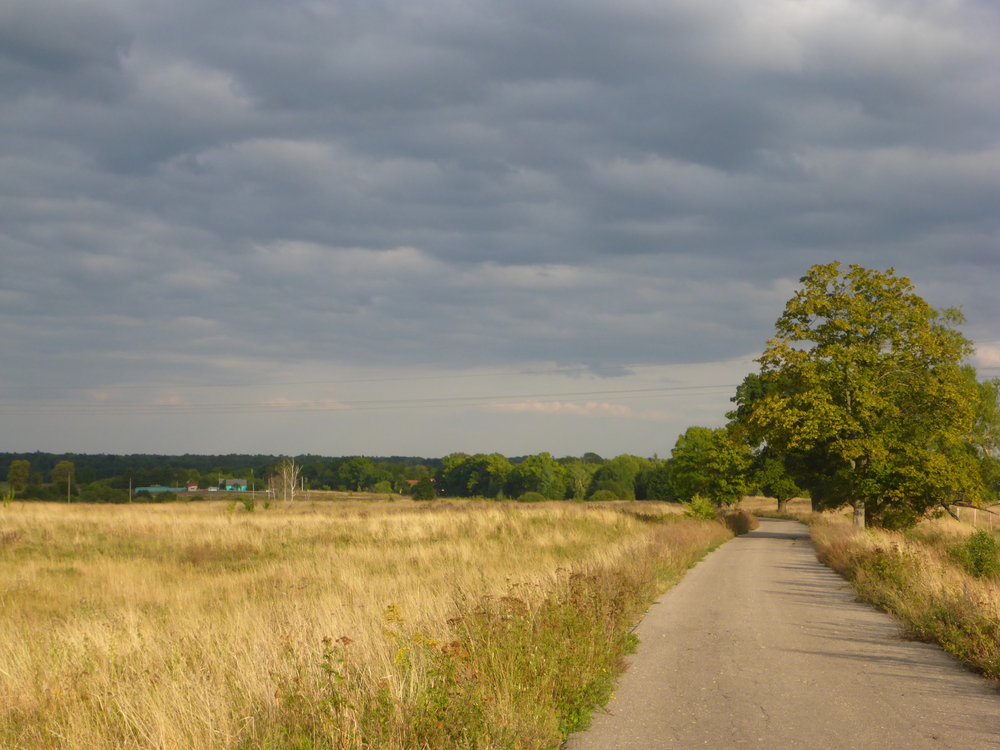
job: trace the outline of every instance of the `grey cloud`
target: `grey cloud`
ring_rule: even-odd
[[[0,19],[0,339],[22,355],[0,365],[3,389],[38,381],[64,386],[126,379],[195,382],[314,367],[521,368],[536,362],[591,366],[593,375],[627,377],[626,364],[728,359],[761,348],[796,280],[812,263],[836,260],[898,270],[932,292],[936,306],[965,302],[970,331],[995,338],[999,178],[998,14],[991,3],[852,2],[796,5],[585,0],[281,2],[274,0],[97,4],[48,1],[4,5]]]
[[[122,61],[130,49],[131,37],[120,21],[98,4],[68,4],[52,0],[12,0],[0,7],[0,92],[8,97],[39,93],[44,91],[70,97],[90,95],[106,99],[117,94],[122,88]]]

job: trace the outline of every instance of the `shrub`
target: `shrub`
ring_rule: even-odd
[[[530,491],[523,493],[520,497],[516,498],[518,502],[527,503],[543,502],[547,500],[546,497],[537,492]]]
[[[634,499],[634,492],[630,486],[627,486],[622,482],[611,479],[601,479],[593,481],[590,487],[591,499],[598,493],[604,491],[612,494],[615,499]]]
[[[607,489],[599,489],[591,495],[589,499],[596,502],[607,501],[615,501],[619,500],[618,495]]]
[[[983,528],[972,533],[965,541],[957,545],[950,550],[951,555],[956,559],[969,574],[977,578],[1000,578],[1000,561],[998,555],[1000,548],[995,537]]]
[[[718,516],[720,521],[725,525],[737,536],[745,534],[757,528],[759,524],[755,516],[745,509],[732,509],[719,512]]]
[[[244,508],[246,512],[254,512],[256,505],[255,498],[251,495],[252,496],[242,497],[242,503]]]
[[[716,518],[716,509],[711,500],[703,496],[699,493],[696,493],[689,502],[684,503],[686,508],[685,515],[692,518],[711,520]]]
[[[424,476],[419,479],[412,492],[412,496],[414,500],[432,500],[436,498],[436,492],[433,483],[429,477]]]
[[[390,482],[385,480],[383,480],[378,482],[374,485],[373,490],[376,494],[390,494],[393,492],[393,488]]]
[[[89,503],[105,503],[124,504],[129,502],[129,493],[127,489],[112,488],[107,482],[95,482],[83,487],[81,491],[81,501]]]

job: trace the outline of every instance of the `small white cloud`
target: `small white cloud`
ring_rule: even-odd
[[[978,346],[975,355],[976,364],[981,367],[1000,367],[1000,350],[994,347],[984,346]]]

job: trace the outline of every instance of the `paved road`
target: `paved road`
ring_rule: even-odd
[[[654,605],[637,630],[642,643],[605,714],[595,715],[592,729],[569,737],[567,750],[640,750],[704,748],[808,748],[812,750],[976,750],[1000,747],[1000,694],[935,646],[901,641],[892,619],[857,602],[844,580],[817,562],[805,527],[793,522],[762,519],[758,531],[730,541],[708,556]]]

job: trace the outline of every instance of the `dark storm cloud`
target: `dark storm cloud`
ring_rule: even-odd
[[[128,53],[131,37],[117,19],[99,6],[60,2],[56,0],[12,0],[0,7],[0,93],[4,98],[21,96],[54,95],[72,98],[92,96],[104,99],[121,91],[122,58]]]
[[[295,366],[410,366],[455,368],[549,362],[613,372],[633,363],[720,360],[759,351],[792,288],[810,264],[837,259],[910,275],[934,305],[965,303],[970,334],[1000,339],[996,295],[1000,183],[1000,21],[994,4],[970,2],[754,2],[521,0],[462,2],[211,0],[165,2],[34,0],[0,7],[0,340],[22,356],[4,361],[0,383],[8,394],[31,385],[88,385],[119,381],[204,382]]]

